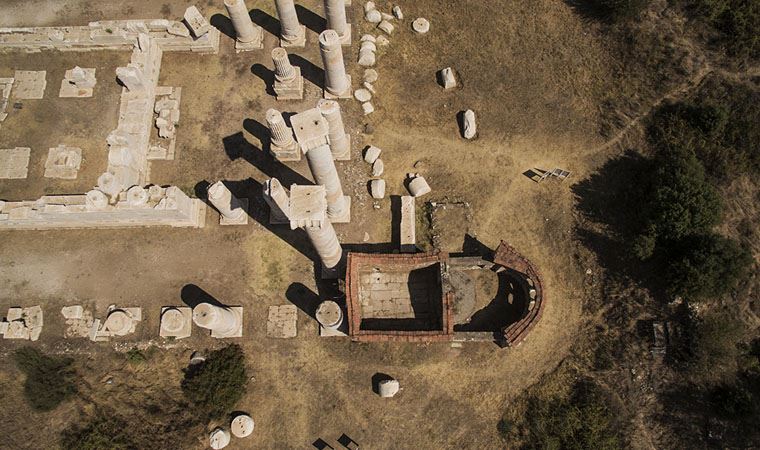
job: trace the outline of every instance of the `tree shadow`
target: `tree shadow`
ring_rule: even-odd
[[[189,307],[193,308],[202,303],[207,303],[221,307],[225,307],[227,306],[220,302],[200,287],[194,284],[188,284],[182,287],[180,295],[183,302]]]
[[[320,16],[308,9],[298,4],[295,5],[297,15],[301,24],[305,25],[309,29],[315,33],[319,34],[326,29],[326,19]]]
[[[262,64],[256,63],[251,66],[251,73],[260,78],[265,84],[265,90],[268,95],[275,96],[274,86],[275,78],[275,73],[271,70]]]
[[[260,9],[257,8],[250,11],[251,20],[257,25],[261,26],[264,30],[275,36],[279,38],[280,32],[280,21],[276,18],[272,16]]]
[[[297,54],[289,54],[291,63],[301,69],[301,73],[304,78],[316,86],[321,88],[324,83],[324,71],[321,67],[317,66],[308,60]]]
[[[220,32],[232,39],[236,39],[236,34],[232,22],[230,18],[222,14],[215,14],[210,18],[210,23],[213,27],[217,28]]]

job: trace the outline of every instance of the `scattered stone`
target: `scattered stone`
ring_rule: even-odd
[[[474,138],[477,132],[477,129],[475,117],[475,113],[469,109],[463,113],[462,134],[465,139],[470,139]]]
[[[430,192],[431,192],[431,188],[424,178],[418,175],[410,181],[408,187],[411,194],[415,197],[420,197]]]
[[[378,383],[378,393],[380,397],[386,398],[390,398],[394,396],[399,392],[400,388],[399,382],[394,379],[388,379],[382,380]]]
[[[74,305],[62,307],[61,312],[65,319],[82,319],[84,312],[84,308],[80,305]]]
[[[43,324],[43,313],[40,306],[35,306],[24,308],[9,308],[6,318],[0,326],[0,332],[2,332],[4,339],[21,339],[34,341],[38,340],[42,330]]]
[[[375,110],[374,106],[369,102],[364,102],[366,103],[362,103],[362,107],[364,114],[364,115],[368,115],[374,112]]]
[[[216,450],[224,448],[230,443],[231,438],[230,433],[226,430],[220,427],[219,427],[212,431],[209,437],[210,441],[209,444],[212,449]]]
[[[372,43],[376,42],[376,37],[370,34],[366,34],[361,37],[360,42],[372,42]]]
[[[382,151],[381,149],[375,146],[370,146],[365,150],[364,160],[369,164],[373,164],[379,157]]]
[[[370,240],[370,236],[368,232],[366,232],[364,233],[363,242],[368,242]]]
[[[371,83],[365,81],[363,84],[364,88],[366,89],[374,95],[376,94],[376,91],[374,87]]]
[[[194,351],[191,355],[190,359],[189,364],[192,365],[200,364],[206,361],[206,357],[199,351]]]
[[[365,69],[364,72],[363,78],[364,82],[372,83],[376,82],[378,78],[378,74],[376,70],[372,69]]]
[[[358,101],[362,102],[366,102],[372,99],[372,95],[369,90],[365,89],[361,88],[363,89],[358,89],[354,92],[354,96]]]
[[[367,11],[365,14],[365,18],[368,22],[373,23],[380,23],[382,20],[382,16],[380,12],[375,9],[374,9]]]
[[[372,124],[368,123],[364,125],[364,133],[367,134],[373,134],[374,132],[374,127]]]
[[[386,183],[384,179],[375,179],[370,182],[370,190],[371,196],[375,199],[382,199],[385,195],[385,191]]]
[[[428,20],[424,18],[416,18],[412,23],[412,27],[414,31],[418,33],[423,34],[428,32],[430,28],[430,24]]]
[[[197,38],[199,38],[207,33],[211,30],[211,26],[209,23],[195,6],[191,6],[186,9],[183,17],[186,24],[192,33]]]
[[[403,20],[403,16],[404,17],[401,9],[400,6],[397,5],[392,8],[393,15],[398,19],[401,20]]]
[[[389,35],[391,35],[394,29],[394,27],[389,21],[385,20],[383,20],[378,24],[377,28]]]
[[[375,43],[376,42],[367,41],[365,41],[361,43],[360,48],[360,53],[363,51],[370,51],[374,53],[378,50],[377,49]]]
[[[82,160],[82,152],[81,148],[69,147],[62,144],[57,147],[49,149],[49,153],[45,165],[44,177],[52,178],[71,179],[76,179],[78,171],[80,168]]]
[[[255,426],[254,421],[248,414],[239,414],[233,418],[231,422],[230,427],[232,433],[235,437],[242,438],[246,437],[252,434]]]
[[[456,87],[456,80],[453,69],[451,67],[447,67],[440,71],[440,77],[441,83],[445,89],[450,89]]]
[[[394,20],[396,18],[391,14],[387,14],[389,13],[382,12],[381,15],[382,19],[388,21]]]
[[[95,84],[96,85],[95,68],[82,68],[78,66],[74,68],[66,71],[64,78],[61,83],[61,87],[59,93],[59,97],[66,98],[72,98],[70,97],[81,98],[92,97]]]
[[[370,67],[375,65],[376,61],[376,57],[375,52],[368,50],[363,50],[365,51],[360,51],[359,55],[358,64],[364,67]]]
[[[267,337],[284,339],[289,338],[293,338],[297,336],[297,307],[294,305],[283,305],[279,306],[270,306],[269,309],[267,324]]]
[[[376,40],[376,44],[381,46],[385,46],[389,45],[390,41],[384,36],[380,35],[382,36],[378,36]]]
[[[383,161],[379,158],[375,160],[375,161],[372,165],[372,176],[374,177],[378,177],[382,175],[384,171],[384,165]]]
[[[377,9],[376,8],[375,2],[369,1],[365,3],[364,7],[365,13],[371,10]]]

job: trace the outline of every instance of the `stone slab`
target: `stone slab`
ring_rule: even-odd
[[[87,98],[92,97],[94,88],[96,68],[83,68],[87,79],[93,80],[93,87],[80,87],[72,82],[73,74],[73,69],[67,70],[61,83],[61,87],[59,91],[59,97],[64,98]]]
[[[329,127],[326,120],[317,108],[313,108],[294,115],[290,119],[296,139],[301,148],[304,153],[311,149],[328,144],[328,139]]]
[[[0,179],[23,179],[27,178],[30,154],[31,148],[17,147],[12,149],[0,149]]]
[[[267,336],[273,338],[285,339],[289,338],[293,338],[297,336],[297,307],[294,305],[282,305],[278,306],[269,306],[267,325]]]
[[[22,71],[16,70],[14,76],[14,82],[15,86],[13,90],[13,97],[17,99],[43,99],[46,85],[46,71]]]
[[[322,223],[326,218],[326,212],[327,206],[325,190],[325,186],[317,186],[297,185],[293,184],[290,190],[290,222],[293,229],[300,227],[316,226]]]
[[[82,149],[74,147],[67,147],[62,144],[57,147],[49,149],[49,153],[45,165],[44,177],[51,178],[72,179],[76,179],[79,170],[81,165],[82,157]]]
[[[416,214],[415,197],[411,196],[401,196],[401,207],[400,240],[400,252],[411,253],[416,252]]]

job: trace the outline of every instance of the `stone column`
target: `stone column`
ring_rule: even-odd
[[[280,21],[280,33],[281,39],[280,43],[282,47],[291,46],[297,46],[301,47],[305,46],[305,26],[300,25],[293,0],[275,0],[275,5],[277,10],[277,14]]]
[[[328,220],[323,220],[319,226],[309,226],[304,228],[308,236],[321,260],[323,267],[327,272],[336,269],[342,258],[342,248],[338,240],[338,238],[332,223]]]
[[[207,192],[209,200],[215,208],[219,211],[221,216],[220,220],[221,224],[239,224],[247,223],[247,217],[245,205],[239,199],[232,195],[231,192],[220,180],[209,187]]]
[[[262,34],[261,28],[254,25],[249,15],[249,12],[244,0],[224,0],[224,3],[233,25],[238,43],[243,44],[240,46],[236,44],[236,48],[260,48],[261,44]]]
[[[317,185],[322,185],[326,188],[327,208],[327,218],[345,221],[346,214],[350,216],[350,206],[346,198],[343,193],[341,184],[330,147],[326,145],[323,145],[310,150],[306,154],[308,164]]]
[[[285,48],[277,47],[272,50],[271,54],[275,68],[275,79],[273,87],[277,100],[299,99],[303,99],[303,80],[300,67],[294,67],[291,63]]]
[[[212,330],[212,337],[238,337],[242,335],[242,308],[234,308],[222,307],[206,303],[201,303],[194,307],[192,316],[194,323],[200,327]]]
[[[327,29],[335,30],[339,37],[341,45],[350,45],[351,39],[351,27],[347,22],[346,15],[345,0],[325,0],[324,5],[326,13]]]
[[[328,29],[322,32],[319,37],[320,51],[324,67],[325,75],[324,98],[350,98],[351,94],[351,82],[350,77],[346,73],[340,40],[339,36],[335,30]]]
[[[289,215],[290,208],[289,204],[290,200],[287,192],[277,178],[271,178],[264,183],[263,188],[263,195],[265,202],[270,206],[270,224],[284,224],[290,222]]]
[[[318,101],[317,107],[323,117],[327,120],[329,129],[328,136],[330,149],[335,160],[350,160],[350,138],[345,132],[342,116],[338,102],[331,100],[322,99]]]
[[[273,108],[266,111],[266,120],[271,133],[270,153],[277,159],[281,161],[289,161],[300,160],[300,152],[297,144],[294,138],[292,129],[287,126],[281,113]]]
[[[318,308],[316,314],[316,319],[324,328],[335,331],[339,329],[343,322],[343,313],[340,307],[335,301],[328,300],[321,303]]]

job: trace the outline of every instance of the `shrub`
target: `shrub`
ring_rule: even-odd
[[[714,234],[703,234],[686,237],[677,244],[666,273],[666,279],[669,284],[669,289],[672,294],[685,296],[689,298],[698,300],[713,296],[720,296],[730,291],[746,273],[752,262],[752,258],[749,252],[730,239]]]
[[[72,358],[55,358],[44,354],[32,347],[22,347],[14,352],[14,359],[17,366],[26,376],[23,389],[25,397],[33,409],[40,411],[49,411],[55,409],[59,404],[72,397],[78,391],[75,382],[75,372],[72,366],[73,362]]]
[[[709,400],[716,412],[722,416],[734,419],[739,418],[744,418],[754,413],[755,407],[751,392],[739,384],[723,384],[714,388],[710,393]]]
[[[229,412],[244,394],[247,381],[247,375],[243,350],[237,345],[233,344],[219,350],[213,351],[203,363],[192,366],[186,371],[182,386],[183,392],[199,414],[209,419],[220,417]]]
[[[676,362],[679,366],[688,370],[691,374],[704,379],[718,378],[726,372],[734,370],[739,352],[736,344],[739,340],[743,331],[742,324],[729,314],[721,313],[709,313],[702,320],[694,319],[685,324],[685,334],[680,352],[671,356],[677,357]]]
[[[106,415],[101,413],[81,428],[70,429],[64,432],[61,437],[61,446],[63,450],[125,450],[139,448],[133,439],[133,435],[137,430],[131,429],[126,422],[114,415]]]
[[[631,18],[639,15],[649,4],[651,0],[590,0],[591,4],[600,10],[601,14],[613,20],[622,20]]]

